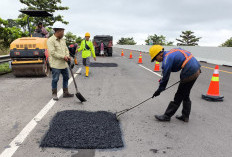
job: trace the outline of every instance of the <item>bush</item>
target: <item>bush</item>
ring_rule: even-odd
[[[0,74],[7,73],[11,72],[11,69],[9,67],[9,63],[4,63],[0,64]]]

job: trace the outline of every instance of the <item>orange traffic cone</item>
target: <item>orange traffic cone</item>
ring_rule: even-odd
[[[209,86],[208,91],[206,95],[202,95],[202,98],[208,101],[223,101],[224,96],[220,96],[219,91],[219,66],[217,65],[216,64],[215,68],[211,81]]]
[[[138,63],[138,64],[142,64],[142,56],[140,51],[140,53]]]
[[[155,64],[154,71],[159,72],[160,71],[160,67],[159,62],[156,61]]]
[[[130,59],[134,58],[132,56],[132,51],[130,51],[130,54],[129,59]]]
[[[121,56],[124,56],[124,53],[122,49]]]

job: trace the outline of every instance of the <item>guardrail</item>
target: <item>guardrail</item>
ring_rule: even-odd
[[[11,61],[10,56],[11,55],[2,55],[4,56],[0,56],[0,64],[5,63]]]
[[[209,63],[222,65],[227,66],[232,66],[232,47],[210,47],[192,46],[164,46],[165,51],[166,50],[169,50],[173,48],[177,48],[180,47],[191,52],[199,61],[201,61]],[[149,45],[114,45],[114,47],[118,48],[131,50],[138,51],[146,52],[148,53],[151,46]]]

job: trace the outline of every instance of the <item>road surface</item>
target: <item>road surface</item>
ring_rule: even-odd
[[[125,147],[121,149],[105,150],[86,150],[64,149],[51,148],[41,149],[39,146],[41,139],[49,128],[49,124],[52,118],[57,112],[65,110],[76,110],[99,111],[101,110],[113,112],[119,111],[137,104],[151,96],[158,87],[159,73],[153,73],[154,63],[150,63],[150,58],[148,54],[142,53],[143,59],[143,65],[137,64],[138,60],[139,52],[132,51],[134,59],[129,59],[129,50],[124,50],[124,57],[121,57],[121,49],[114,48],[113,57],[97,57],[97,63],[109,63],[102,66],[104,67],[90,67],[90,78],[84,77],[84,72],[82,68],[81,75],[76,75],[76,79],[79,89],[88,101],[82,104],[75,98],[66,99],[61,96],[59,101],[55,103],[51,100],[51,76],[46,78],[16,78],[11,74],[0,76],[0,103],[1,101],[0,109],[1,113],[0,126],[1,130],[0,139],[0,156],[7,152],[6,155],[12,154],[13,157],[71,157],[147,157],[162,156],[169,157],[173,156],[178,157],[229,157],[232,153],[232,125],[231,121],[232,117],[232,105],[231,101],[232,85],[232,68],[220,66],[220,86],[220,93],[225,96],[224,102],[208,102],[201,99],[201,94],[206,94],[213,72],[214,65],[205,63],[201,63],[202,67],[202,73],[196,83],[192,90],[191,96],[192,102],[192,110],[189,123],[185,123],[177,120],[173,117],[171,122],[163,123],[156,121],[154,117],[155,114],[163,114],[168,104],[173,98],[178,86],[176,86],[164,92],[159,96],[147,102],[141,106],[121,116],[120,121]],[[179,73],[173,73],[170,79],[169,86],[179,80]],[[72,80],[70,80],[69,91],[74,93],[75,89]],[[82,66],[80,65],[73,70],[80,71]],[[13,147],[9,146],[12,141],[17,143]],[[61,88],[62,82],[62,77],[59,82],[59,88]],[[176,112],[180,115],[182,107]],[[106,65],[113,65],[116,67],[109,67]],[[45,110],[44,106],[51,106]],[[37,115],[42,112],[43,114]]]

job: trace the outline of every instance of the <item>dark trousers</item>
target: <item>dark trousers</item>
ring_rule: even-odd
[[[63,69],[58,69],[52,68],[52,89],[57,89],[57,82],[58,84],[60,74],[62,74],[63,78],[63,88],[68,88],[68,84],[69,76],[68,70],[67,68]]]
[[[181,104],[182,101],[189,102],[190,100],[190,93],[193,86],[196,81],[196,78],[195,80],[185,83],[183,83],[181,82],[178,87],[178,89],[176,93],[174,98],[174,102],[177,104]]]
[[[196,81],[196,79],[189,82],[184,83],[182,82],[179,84],[178,89],[175,95],[174,100],[175,101],[171,102],[166,110],[165,115],[172,117],[178,109],[180,105],[182,102],[183,100],[183,106],[182,115],[186,117],[190,117],[189,116],[191,110],[191,106],[190,93],[193,86]]]

